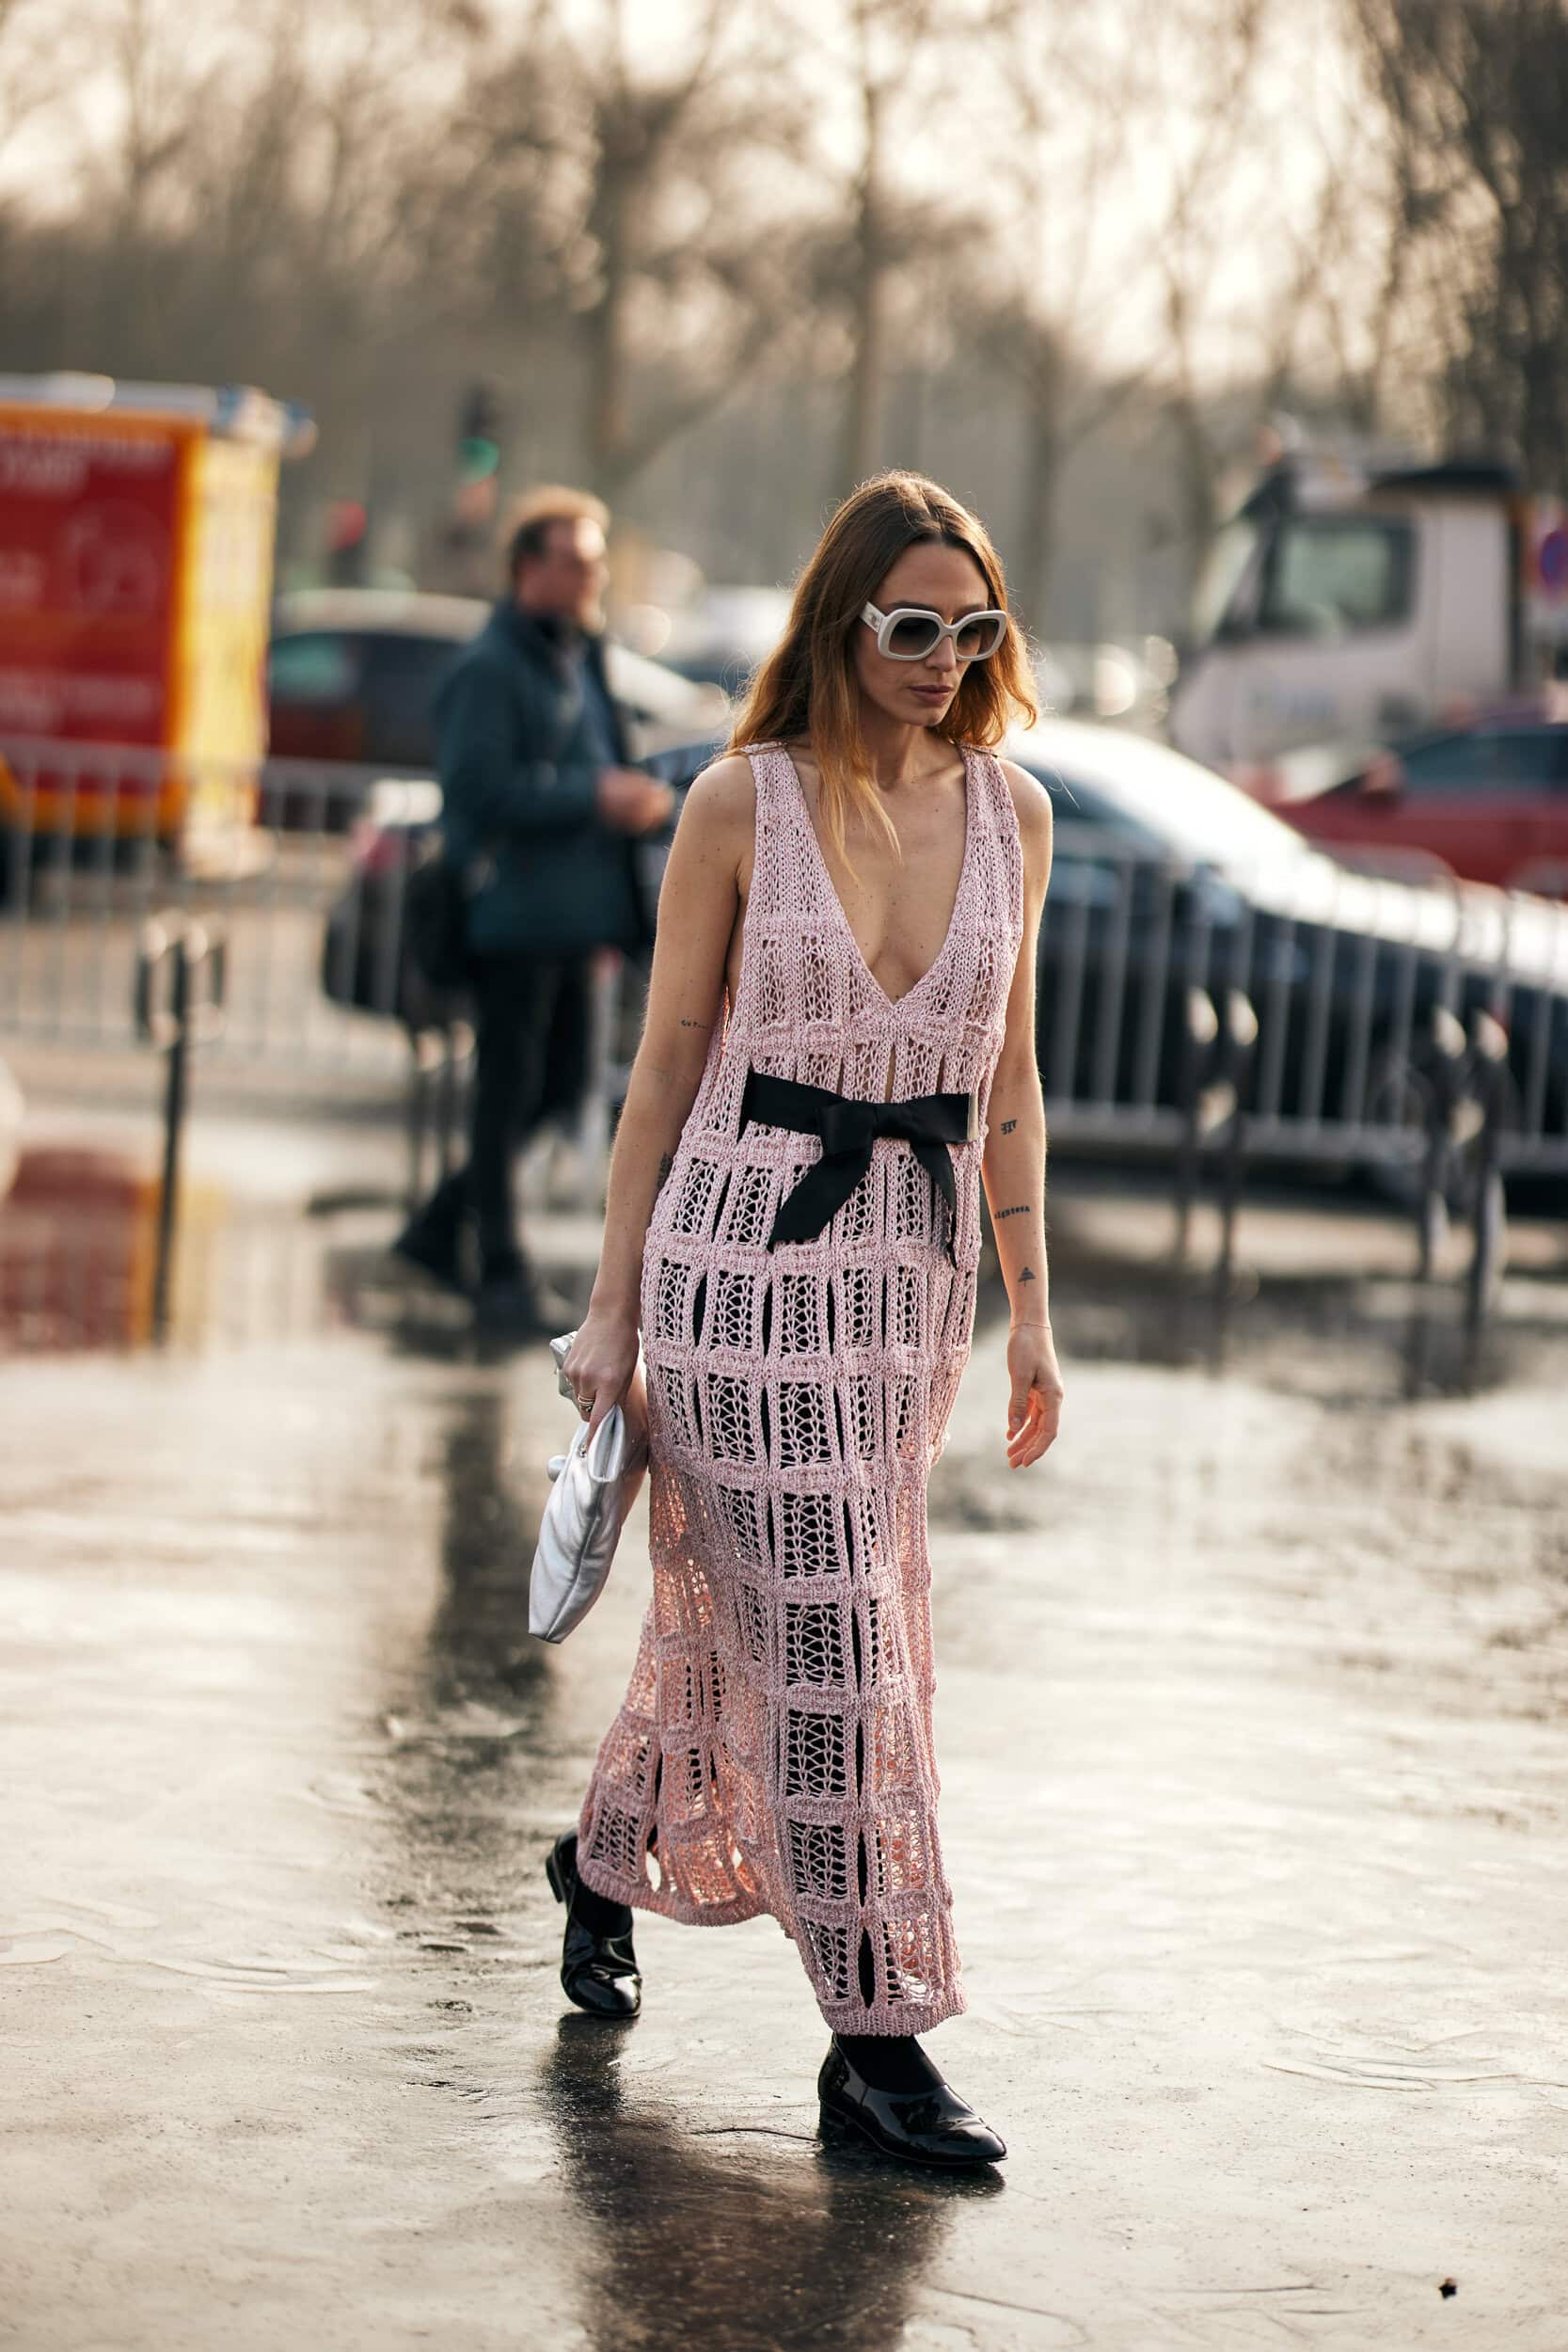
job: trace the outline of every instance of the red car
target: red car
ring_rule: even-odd
[[[1488,883],[1568,897],[1568,724],[1493,720],[1405,744],[1380,756],[1354,777],[1311,798],[1282,803],[1275,811],[1315,842],[1436,861],[1458,876]]]

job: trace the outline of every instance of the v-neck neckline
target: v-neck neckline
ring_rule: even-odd
[[[914,983],[896,998],[890,996],[873,971],[855,934],[832,875],[812,818],[812,812],[797,763],[787,745],[780,744],[797,792],[800,814],[816,857],[819,873],[844,932],[864,976],[887,1010],[895,1013],[925,987],[946,959],[954,941],[970,868],[975,828],[976,787],[969,747],[959,744],[965,800],[964,844],[959,872],[946,930],[935,958]]]

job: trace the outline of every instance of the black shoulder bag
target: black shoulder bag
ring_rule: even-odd
[[[467,897],[462,869],[450,858],[437,835],[410,867],[404,892],[403,915],[404,946],[429,987],[445,993],[465,987],[470,972],[467,932]]]

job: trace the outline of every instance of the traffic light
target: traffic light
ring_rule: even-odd
[[[457,453],[459,475],[464,482],[481,480],[498,473],[500,462],[501,409],[495,389],[484,381],[475,381],[467,388],[460,407]]]

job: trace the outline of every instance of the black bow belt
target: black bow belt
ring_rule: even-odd
[[[804,1242],[821,1233],[868,1173],[878,1137],[907,1140],[947,1209],[947,1253],[956,1265],[957,1193],[949,1145],[974,1139],[977,1132],[977,1102],[974,1093],[938,1093],[898,1101],[862,1100],[750,1069],[740,1104],[740,1128],[752,1121],[819,1136],[823,1152],[780,1202],[767,1244]]]

